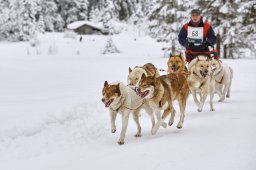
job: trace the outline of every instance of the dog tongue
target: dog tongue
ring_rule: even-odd
[[[141,93],[141,97],[143,98],[147,96],[148,95],[148,91],[144,91],[146,92]]]
[[[141,91],[137,91],[136,94],[140,96],[141,98],[142,96],[142,92]]]

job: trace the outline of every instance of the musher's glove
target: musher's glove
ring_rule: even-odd
[[[186,44],[186,49],[192,49],[194,46],[194,44],[190,42],[187,41]]]
[[[213,48],[213,47],[212,43],[208,41],[204,41],[203,44],[204,46],[208,47],[209,46]]]

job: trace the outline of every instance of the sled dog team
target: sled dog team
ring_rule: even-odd
[[[233,75],[233,70],[228,65],[224,64],[219,60],[211,59],[203,55],[199,55],[190,62],[187,70],[185,61],[181,54],[177,55],[170,55],[167,63],[168,67],[168,75],[160,75],[157,68],[153,64],[149,63],[142,66],[138,66],[133,69],[129,68],[129,72],[127,80],[128,85],[127,86],[122,83],[113,83],[109,84],[106,80],[102,91],[103,96],[102,101],[109,110],[111,123],[111,132],[115,133],[116,129],[115,120],[118,112],[120,113],[122,118],[122,127],[118,144],[123,145],[128,123],[129,115],[131,114],[137,126],[137,132],[134,137],[141,137],[141,127],[139,121],[141,108],[145,110],[151,119],[152,125],[151,134],[156,134],[161,125],[166,129],[167,125],[164,120],[170,115],[168,123],[169,127],[173,124],[176,111],[173,105],[173,101],[177,100],[179,105],[180,113],[180,118],[177,127],[179,129],[183,127],[186,106],[189,93],[191,93],[198,108],[198,112],[202,111],[205,102],[208,95],[210,96],[210,110],[214,112],[213,100],[214,94],[218,94],[220,102],[224,101],[226,97],[230,97],[230,91]],[[155,117],[156,116],[157,120],[155,123]],[[197,96],[201,97],[198,100]]]

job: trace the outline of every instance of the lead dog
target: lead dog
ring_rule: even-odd
[[[155,112],[158,120],[151,132],[152,134],[156,134],[160,126],[164,124],[164,120],[171,112],[171,116],[168,124],[171,126],[173,124],[175,115],[175,110],[173,106],[173,101],[177,99],[179,104],[180,110],[180,119],[177,128],[182,128],[184,120],[185,114],[186,103],[189,95],[189,90],[186,78],[183,74],[179,73],[180,74],[172,74],[164,75],[159,77],[151,76],[146,77],[145,73],[142,75],[137,94],[144,98],[148,101],[149,105]],[[161,117],[161,110],[165,110],[164,111]]]
[[[116,129],[115,120],[118,112],[119,113],[120,113],[122,117],[122,128],[118,142],[120,145],[124,144],[124,141],[127,128],[129,115],[132,114],[135,122],[137,126],[137,132],[134,137],[140,137],[141,135],[141,127],[139,121],[140,111],[143,107],[143,110],[144,108],[151,118],[152,123],[152,127],[154,127],[155,123],[155,122],[152,110],[147,104],[144,104],[144,101],[137,95],[136,94],[134,90],[127,86],[125,86],[121,83],[116,83],[110,84],[109,85],[107,81],[105,81],[102,93],[103,96],[102,101],[109,110],[111,119],[111,129],[112,133],[115,133]]]
[[[185,65],[186,64],[184,59],[182,55],[181,54],[177,55],[173,55],[171,53],[167,63],[168,69],[168,73],[184,73],[184,75],[187,75],[187,69]]]
[[[230,90],[232,83],[233,76],[233,72],[232,68],[225,64],[223,64],[218,60],[214,60],[216,59],[212,60],[211,64],[213,72],[213,76],[215,81],[215,91],[219,96],[220,97],[219,102],[221,102],[225,100],[225,97],[229,98],[230,96]]]
[[[194,101],[198,107],[198,112],[202,112],[203,106],[208,95],[209,93],[210,95],[210,110],[214,112],[213,101],[214,94],[215,88],[215,80],[210,76],[211,72],[211,64],[209,58],[205,56],[201,55],[199,55],[189,63],[188,67],[189,71],[190,74],[188,78],[188,82],[189,88],[193,96]],[[199,94],[200,98],[200,103],[197,98],[197,93]]]

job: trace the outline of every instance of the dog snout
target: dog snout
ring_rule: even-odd
[[[173,63],[172,68],[176,68],[176,65],[174,64]]]
[[[105,102],[105,98],[103,98],[100,100],[104,103]]]
[[[208,70],[204,70],[204,73],[208,73]]]

